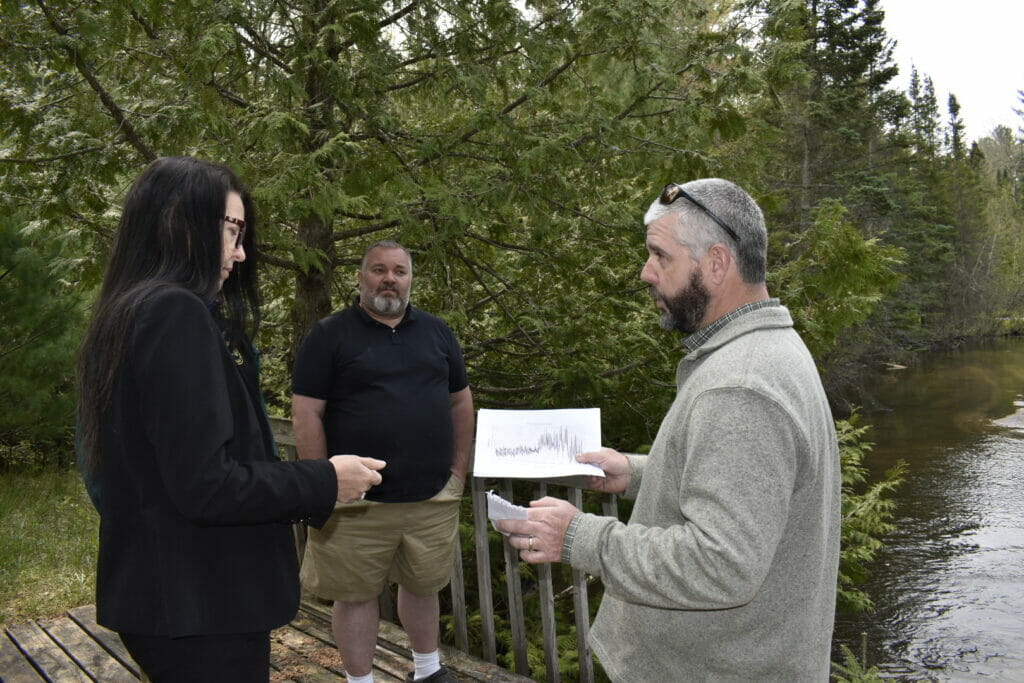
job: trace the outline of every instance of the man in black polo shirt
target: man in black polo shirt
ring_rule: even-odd
[[[303,585],[319,596],[334,600],[332,627],[350,683],[370,683],[379,622],[378,599],[388,577],[399,584],[397,613],[411,640],[416,671],[406,679],[436,683],[456,680],[438,660],[439,592],[449,581],[458,529],[459,502],[467,472],[474,425],[473,404],[460,347],[445,322],[408,304],[412,278],[411,254],[395,241],[380,241],[366,250],[357,277],[360,295],[355,304],[316,323],[295,357],[292,411],[299,458],[324,458],[331,454],[371,455],[387,462],[381,484],[368,490],[363,501],[337,506],[330,521],[320,530],[311,529],[302,568]]]

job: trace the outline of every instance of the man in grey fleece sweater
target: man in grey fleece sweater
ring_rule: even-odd
[[[606,448],[576,458],[600,466],[607,476],[589,478],[590,487],[636,499],[630,522],[584,513],[564,501],[548,497],[532,502],[528,520],[501,523],[523,560],[533,563],[563,561],[601,577],[606,591],[589,640],[613,681],[688,681],[693,680],[828,681],[840,534],[840,468],[834,424],[814,361],[795,330],[787,309],[769,297],[765,281],[767,236],[762,213],[749,194],[727,180],[707,179],[667,187],[646,213],[648,259],[641,274],[662,314],[662,326],[682,332],[689,352],[677,367],[677,396],[663,420],[649,456],[625,454]]]

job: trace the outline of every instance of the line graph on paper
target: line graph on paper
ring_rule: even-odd
[[[522,463],[533,462],[545,464],[558,462],[573,463],[575,455],[584,451],[583,439],[580,435],[581,427],[577,425],[552,427],[548,423],[525,424],[520,427],[509,425],[500,426],[493,431],[487,445],[493,450],[495,457],[502,459],[513,459]],[[531,444],[522,442],[524,434],[536,434],[536,441]]]
[[[577,463],[574,457],[580,453],[600,448],[600,409],[585,409],[541,410],[526,411],[481,409],[478,413],[474,475],[482,477],[523,477],[528,478],[555,477],[579,474],[599,474],[600,470],[594,466]]]

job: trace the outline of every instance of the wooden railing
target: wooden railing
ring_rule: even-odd
[[[486,496],[486,491],[490,488],[512,502],[525,505],[527,500],[514,500],[512,479],[485,480],[470,476],[469,487],[472,500],[472,515],[481,629],[482,652],[472,653],[491,663],[497,663],[497,654],[494,603],[490,590],[492,579]],[[503,542],[505,572],[515,672],[527,676],[531,675],[527,654],[526,617],[518,552]],[[537,565],[537,586],[547,680],[556,683],[560,681],[554,587],[551,564]],[[572,579],[573,617],[576,630],[580,681],[590,683],[594,680],[593,660],[587,641],[590,626],[586,573],[572,569]],[[470,652],[463,556],[463,549],[457,546],[453,566],[450,588],[455,629],[455,646],[465,652]],[[583,509],[582,489],[566,481],[529,480],[531,500],[552,494],[565,499],[578,508]],[[271,418],[276,440],[283,457],[295,458],[294,438],[290,419]],[[383,619],[394,621],[394,609],[390,592],[382,596],[381,611]],[[614,496],[602,496],[602,515],[617,516],[617,505]],[[305,541],[305,528],[296,526],[297,550],[301,559]],[[522,479],[519,488],[522,496]]]

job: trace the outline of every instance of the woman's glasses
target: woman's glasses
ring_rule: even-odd
[[[236,248],[241,247],[242,245],[246,227],[246,221],[243,219],[225,215],[223,218],[224,221],[238,226],[239,230],[237,235],[235,244]]]

